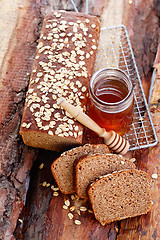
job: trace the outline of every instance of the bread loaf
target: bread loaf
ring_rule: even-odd
[[[52,173],[58,185],[58,186],[62,193],[66,194],[70,194],[75,192],[74,185],[74,180],[73,171],[74,161],[79,158],[85,155],[91,154],[95,154],[97,153],[101,154],[105,153],[109,153],[109,151],[108,147],[104,144],[86,144],[86,145],[75,148],[65,152],[57,159],[52,163],[51,168]]]
[[[150,191],[149,178],[148,174],[142,171],[137,170],[125,170],[106,175],[95,182],[89,187],[88,193],[89,197],[95,217],[102,225],[108,224],[108,223],[119,220],[140,215],[145,214],[151,209],[151,200]]]
[[[96,17],[81,13],[61,11],[55,11],[47,15],[44,20],[40,37],[36,52],[26,99],[20,132],[22,136],[24,143],[30,146],[52,150],[60,151],[82,143],[83,127],[74,119],[56,104],[59,97],[65,97],[67,101],[74,105],[80,105],[85,111],[87,99],[89,81],[91,77],[95,59],[99,36],[100,26],[98,19]]]
[[[87,192],[87,188],[91,182],[95,181],[99,176],[114,172],[119,170],[126,169],[135,169],[136,167],[134,163],[122,156],[114,154],[96,154],[98,155],[89,156],[85,156],[78,159],[77,160],[74,167],[75,177],[75,186],[77,195],[81,198],[86,199],[88,198]]]

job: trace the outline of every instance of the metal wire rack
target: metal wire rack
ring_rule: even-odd
[[[125,136],[128,141],[129,141],[130,145],[130,150],[135,150],[149,147],[154,146],[158,143],[158,141],[150,113],[144,93],[142,85],[136,64],[134,56],[128,34],[125,26],[123,25],[116,26],[103,28],[101,30],[99,44],[95,65],[94,71],[98,71],[100,69],[108,67],[116,67],[121,69],[127,73],[132,81],[134,88],[134,106],[133,121],[129,132]],[[77,8],[72,0],[72,4],[76,12],[78,12]],[[88,13],[88,1],[86,1],[86,13]]]
[[[134,88],[134,106],[133,121],[129,132],[125,136],[130,144],[130,150],[134,150],[148,147],[155,146],[158,142],[156,134],[147,103],[139,75],[134,56],[131,46],[128,34],[124,25],[117,26],[104,28],[101,29],[99,47],[95,64],[95,71],[107,67],[117,67],[121,69],[127,73],[132,81]]]

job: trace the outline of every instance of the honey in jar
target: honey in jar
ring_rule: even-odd
[[[89,116],[100,126],[106,129],[107,131],[112,130],[116,132],[121,135],[127,133],[129,129],[132,122],[133,114],[133,106],[134,102],[133,97],[133,88],[132,83],[126,73],[119,69],[115,68],[107,68],[99,71],[94,74],[90,81],[89,92],[90,92],[89,105]]]

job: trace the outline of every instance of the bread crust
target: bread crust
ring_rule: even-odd
[[[145,172],[140,170],[134,169],[130,170],[123,170],[114,172],[110,174],[108,174],[99,178],[94,182],[88,187],[88,192],[89,200],[93,210],[95,217],[102,225],[109,224],[112,222],[120,220],[131,217],[134,217],[140,215],[145,214],[150,211],[152,206],[151,199],[150,189],[150,185],[149,183],[150,179],[149,175]],[[136,173],[139,175],[143,175],[141,176],[145,177],[145,182],[142,183],[145,184],[146,188],[147,194],[148,199],[146,199],[146,205],[145,211],[140,211],[142,212],[138,213],[136,211],[132,214],[129,214],[126,216],[114,218],[113,216],[111,220],[107,219],[104,221],[101,220],[97,213],[94,204],[95,206],[94,198],[92,197],[93,191],[91,191],[100,185],[100,183],[101,183],[108,180],[109,178],[113,178],[113,180],[116,176],[126,174],[132,174]],[[138,183],[137,188],[137,190],[140,186]],[[139,198],[139,202],[141,201]],[[127,205],[127,200],[126,202]],[[126,198],[127,199],[127,195]],[[122,193],[123,195],[123,192]],[[140,207],[141,209],[141,206]]]
[[[40,37],[35,56],[26,99],[20,132],[22,136],[24,143],[30,146],[59,151],[68,149],[72,146],[77,146],[82,144],[83,130],[83,126],[57,105],[57,99],[62,96],[66,98],[66,100],[72,104],[81,106],[85,112],[87,102],[89,81],[92,75],[98,42],[100,29],[100,25],[99,21],[96,17],[81,13],[61,11],[54,11],[46,16],[44,19]]]
[[[98,177],[108,172],[111,173],[116,170],[124,169],[134,169],[136,168],[135,164],[126,158],[120,155],[114,154],[108,153],[110,154],[96,154],[92,155],[84,156],[76,160],[74,166],[74,171],[75,189],[78,196],[83,199],[88,199],[87,193],[87,189],[88,185],[86,187],[85,186],[86,190],[85,192],[81,190],[79,190],[83,187],[82,185],[81,176],[84,175],[83,177],[85,178],[84,181],[88,178],[90,178],[90,180],[89,184],[95,180]],[[85,170],[86,169],[79,170],[79,168],[83,168],[85,165],[85,168],[90,167],[92,167],[91,171],[86,175]],[[93,175],[92,171],[96,172]],[[92,162],[93,162],[93,166],[92,166]],[[102,165],[103,163],[103,167],[102,169]],[[115,170],[111,170],[114,168]]]
[[[74,162],[78,159],[83,156],[92,154],[97,152],[105,153],[109,153],[109,151],[108,147],[104,144],[86,144],[83,146],[77,147],[65,152],[61,154],[61,156],[54,161],[51,166],[51,170],[54,177],[56,181],[58,186],[62,193],[67,194],[71,194],[75,192],[74,183]]]

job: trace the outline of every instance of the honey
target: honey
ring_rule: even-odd
[[[133,97],[133,87],[131,82],[127,75],[121,70],[117,69],[110,68],[108,69],[103,69],[96,73],[92,78],[90,82],[90,86],[89,88],[90,92],[89,105],[89,115],[99,126],[104,127],[107,131],[112,130],[116,132],[121,135],[127,133],[129,129],[132,122],[133,114],[133,106],[134,102]]]

